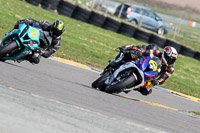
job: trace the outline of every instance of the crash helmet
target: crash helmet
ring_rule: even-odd
[[[158,45],[154,43],[150,43],[146,48],[146,50],[159,50],[159,49]]]
[[[61,34],[65,31],[65,25],[62,21],[58,20],[54,21],[50,28],[50,36],[54,37],[58,37],[62,35]]]
[[[162,55],[162,62],[164,62],[167,66],[170,65],[174,64],[174,63],[176,60],[178,56],[178,52],[177,51],[174,47],[169,46],[165,46],[167,47],[164,47]]]

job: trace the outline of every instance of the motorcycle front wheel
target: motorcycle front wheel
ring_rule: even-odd
[[[100,89],[103,83],[104,81],[105,83],[105,81],[109,75],[109,73],[106,73],[104,74],[96,80],[91,84],[92,88],[99,88],[100,86]]]
[[[1,58],[12,51],[18,47],[17,43],[14,41],[13,42],[0,46],[0,58]]]
[[[112,93],[110,94],[115,93],[119,93],[123,91],[124,91],[125,88],[129,86],[132,86],[136,81],[135,77],[132,75],[129,76],[129,77],[122,79],[115,84],[111,85],[110,86],[110,87],[105,88],[105,91],[108,93]]]

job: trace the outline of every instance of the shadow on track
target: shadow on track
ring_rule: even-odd
[[[30,70],[30,69],[17,65],[9,62],[2,62],[2,63],[14,66],[16,67],[25,69]]]

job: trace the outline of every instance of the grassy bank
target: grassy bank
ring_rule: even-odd
[[[0,17],[1,15],[0,24],[0,38],[4,37],[4,34],[11,30],[17,20],[27,18],[33,18],[37,20],[47,20],[52,22],[56,19],[60,19],[63,20],[67,27],[65,32],[62,37],[62,46],[58,52],[54,55],[69,59],[70,59],[86,64],[96,67],[102,68],[106,65],[108,60],[113,59],[117,53],[113,50],[117,47],[127,44],[132,44],[136,45],[145,44],[142,42],[140,42],[122,35],[109,31],[84,23],[77,21],[73,19],[62,16],[56,14],[42,9],[31,5],[21,0],[0,0]],[[200,80],[200,62],[194,59],[186,57],[180,56],[175,65],[175,73],[166,82],[163,87],[177,91],[194,96],[200,98],[200,86],[199,88]]]

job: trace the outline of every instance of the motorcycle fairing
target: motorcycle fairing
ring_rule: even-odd
[[[136,64],[140,70],[141,69],[144,73],[144,76],[145,80],[149,81],[150,80],[155,79],[156,77],[159,73],[158,69],[158,65],[155,58],[154,57],[152,58],[149,56],[145,56],[147,57],[143,57],[137,60],[136,63]]]
[[[19,29],[15,29],[11,31],[12,32],[7,33],[5,37],[3,38],[2,39],[1,45],[3,45],[6,40],[8,40],[8,38],[12,35],[16,34],[16,36],[19,32]],[[19,42],[17,41],[18,46],[20,46]]]
[[[24,45],[24,50],[17,55],[18,56],[10,57],[11,56],[6,57],[2,57],[2,59],[8,60],[12,60],[16,61],[32,53],[32,51],[36,50],[38,46],[40,43],[39,39],[40,35],[40,33],[38,29],[24,24],[20,24],[19,27],[19,29],[15,29],[12,31],[6,34],[6,35],[2,40],[1,45],[4,44],[5,41],[8,40],[9,36],[12,36],[13,34],[17,34],[19,39],[19,42],[18,39],[15,40],[19,47],[21,47],[21,45]]]
[[[18,36],[19,34],[19,38],[22,43],[23,44],[29,47],[30,49],[35,50],[36,50],[36,49],[40,43],[39,41],[40,33],[38,29],[24,24],[20,24],[19,27],[19,31],[20,29]],[[26,45],[29,44],[31,45]]]
[[[140,84],[134,87],[135,88],[139,86],[141,86],[145,85],[144,75],[142,71],[136,66],[134,61],[130,61],[132,62],[127,62],[119,67],[112,75],[109,79],[109,86],[113,83],[114,83],[115,80],[120,72],[125,70],[126,69],[133,68],[137,69],[142,78],[142,80]],[[134,76],[136,76],[135,74]]]

